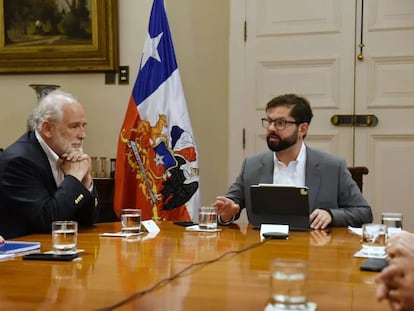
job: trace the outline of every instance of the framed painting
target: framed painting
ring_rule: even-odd
[[[118,41],[117,0],[0,0],[0,73],[66,72],[94,72],[115,71],[118,66]]]

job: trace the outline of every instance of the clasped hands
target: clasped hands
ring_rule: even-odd
[[[91,187],[92,181],[92,177],[90,173],[91,164],[91,160],[90,156],[84,153],[80,150],[72,150],[65,153],[61,156],[60,170],[61,169],[65,175],[71,175],[78,179],[87,188]]]
[[[391,310],[396,310],[400,311],[407,310],[413,310],[414,306],[414,235],[406,231],[399,232],[390,237],[386,247],[387,252],[389,259],[389,266],[376,276],[375,281],[380,284],[377,289],[376,296],[379,301],[386,299],[388,300]]]

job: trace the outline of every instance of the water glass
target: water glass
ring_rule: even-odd
[[[274,310],[308,310],[307,287],[307,263],[305,260],[293,258],[288,259],[286,258],[278,258],[271,261],[270,267],[271,275],[270,279],[271,301]]]
[[[121,229],[122,233],[131,234],[136,234],[140,233],[141,229],[141,210],[139,209],[122,209],[121,212]]]
[[[385,249],[387,238],[387,226],[383,224],[377,224],[372,223],[368,224],[362,224],[362,236],[361,241],[363,254],[364,253],[368,255],[380,256],[385,254]]]
[[[78,225],[76,221],[54,221],[52,224],[52,245],[54,253],[60,255],[71,254],[76,253],[77,249],[77,241]]]
[[[200,208],[199,215],[199,228],[205,230],[216,230],[217,228],[217,213],[215,208],[210,206],[204,206]]]
[[[403,217],[402,213],[394,212],[383,212],[381,216],[381,223],[387,226],[388,229],[393,228],[398,228],[402,229],[403,227]]]

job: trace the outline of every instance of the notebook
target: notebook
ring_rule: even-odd
[[[0,254],[12,254],[25,253],[29,251],[31,251],[40,250],[40,246],[41,246],[40,242],[33,242],[13,241],[6,241],[2,244],[0,244]]]
[[[247,211],[247,215],[250,223],[256,228],[260,228],[261,224],[280,224],[289,225],[289,230],[296,231],[305,231],[310,230],[309,215],[309,191],[307,187],[282,186],[271,184],[260,184],[250,186],[251,203]]]

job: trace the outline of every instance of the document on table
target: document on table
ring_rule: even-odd
[[[33,251],[40,250],[40,246],[41,246],[40,242],[34,242],[14,241],[10,241],[6,240],[4,243],[0,244],[0,253],[1,255],[8,254],[14,254],[25,253],[29,251]]]

